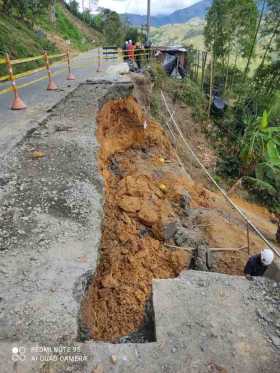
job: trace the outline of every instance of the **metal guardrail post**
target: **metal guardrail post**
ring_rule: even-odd
[[[100,46],[98,49],[98,55],[97,68],[96,72],[101,72],[101,57]]]
[[[67,80],[72,80],[72,81],[76,79],[74,74],[71,72],[71,68],[70,57],[69,49],[68,48],[66,54],[67,58],[68,70],[68,75]]]

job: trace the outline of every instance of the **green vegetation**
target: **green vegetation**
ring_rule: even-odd
[[[87,9],[82,12],[79,11],[79,5],[77,1],[73,0],[66,4],[67,8],[77,17],[85,22],[90,26],[103,33],[105,45],[110,46],[114,46],[121,47],[125,40],[132,40],[135,42],[141,40],[141,35],[137,28],[131,26],[124,22],[122,22],[120,16],[115,12],[108,9],[102,9],[98,15],[94,15],[90,14],[89,10]]]
[[[204,20],[198,18],[194,18],[188,22],[184,24],[167,25],[157,28],[152,28],[151,33],[151,38],[154,44],[162,46],[179,45],[191,45],[195,48],[200,49],[204,49],[204,39],[203,32],[205,24]]]
[[[255,2],[251,0],[239,1],[235,0],[214,0],[213,4],[208,13],[205,31],[205,43],[207,48],[212,51],[212,55],[215,62],[214,77],[214,87],[232,103],[228,110],[223,118],[213,118],[216,125],[216,141],[221,160],[218,165],[218,173],[229,178],[240,178],[252,197],[264,203],[274,211],[280,212],[280,61],[279,57],[280,35],[280,3],[276,0],[262,0],[258,11]],[[259,45],[261,40],[266,40],[258,65],[253,71],[252,67],[255,52]],[[235,53],[241,54],[244,62],[242,71],[236,63],[232,67],[230,56]],[[241,30],[247,30],[245,38]],[[232,19],[229,23],[223,21],[225,19]]]
[[[151,108],[155,116],[160,117],[160,103],[157,91],[162,87],[173,100],[179,100],[193,107],[193,114],[196,120],[204,120],[208,118],[209,93],[213,92],[229,103],[223,115],[218,116],[211,110],[213,126],[203,128],[210,128],[208,134],[219,156],[216,173],[216,177],[230,187],[240,178],[251,199],[261,201],[273,211],[280,213],[280,2],[276,0],[215,0],[207,15],[204,33],[205,46],[201,49],[208,50],[207,64],[202,68],[201,55],[199,69],[197,65],[197,51],[188,49],[188,78],[181,80],[170,79],[158,68],[153,69],[156,82]],[[185,25],[169,25],[153,31],[154,40],[161,40],[163,29],[167,30],[172,29],[174,39],[170,39],[170,35],[164,35],[169,44],[180,44],[176,36],[177,26],[181,33]],[[188,30],[188,35],[195,35],[194,30]],[[211,70],[213,78],[211,86]]]
[[[73,16],[69,17],[70,13],[66,11],[64,3],[59,1],[51,1],[19,0],[0,0],[0,57],[4,56],[8,52],[12,59],[41,55],[45,50],[51,53],[56,53],[60,50],[66,51],[66,40],[70,40],[71,44],[71,48],[81,51],[87,50],[93,47],[92,40],[98,41],[101,38],[99,33],[77,20]],[[14,66],[14,72],[16,73],[35,68],[43,64],[43,61],[35,61]],[[7,70],[5,65],[0,65],[0,75],[7,75]],[[54,20],[50,9],[54,10]],[[52,3],[51,9],[48,5]]]
[[[84,51],[88,50],[92,46],[88,37],[83,33],[79,29],[76,25],[72,23],[65,13],[63,6],[61,4],[57,3],[55,7],[56,21],[55,23],[49,23],[49,16],[47,12],[41,15],[38,19],[38,25],[48,32],[52,32],[60,36],[65,40],[70,40],[71,44],[74,48],[79,50]]]
[[[29,56],[36,55],[43,50],[54,51],[56,50],[54,45],[50,42],[48,40],[44,35],[40,35],[32,30],[27,24],[19,20],[15,19],[11,23],[11,17],[4,15],[0,15],[0,55],[4,55],[6,53],[10,53],[12,58]]]
[[[153,93],[151,105],[151,111],[152,115],[156,118],[160,118],[161,107],[160,102],[160,90],[165,91],[168,95],[174,102],[179,101],[193,108],[193,118],[198,121],[203,121],[207,119],[207,115],[206,111],[207,103],[206,99],[198,83],[194,81],[189,78],[178,80],[172,78],[167,75],[161,66],[153,63],[151,73],[155,82],[154,92]]]

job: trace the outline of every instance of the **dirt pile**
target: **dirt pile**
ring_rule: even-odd
[[[179,201],[186,191],[183,184],[180,185],[180,174],[175,177],[177,167],[171,146],[159,125],[145,117],[139,106],[131,96],[125,99],[106,102],[98,116],[98,127],[97,136],[101,146],[99,161],[105,184],[105,198],[103,230],[101,248],[101,259],[93,282],[82,305],[82,319],[92,338],[97,340],[114,341],[138,329],[143,324],[145,303],[150,299],[152,279],[157,278],[168,278],[177,276],[189,263],[192,255],[182,250],[169,250],[163,244],[164,239],[174,233],[178,219],[176,212],[179,207]],[[147,128],[143,129],[146,121]]]

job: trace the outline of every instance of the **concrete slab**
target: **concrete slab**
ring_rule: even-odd
[[[225,372],[259,372],[264,371],[275,372],[279,369],[280,357],[275,351],[275,347],[269,339],[270,330],[265,330],[258,315],[262,306],[269,307],[274,311],[273,299],[265,296],[274,290],[273,285],[280,291],[278,285],[262,278],[251,282],[242,277],[229,276],[221,274],[189,271],[176,280],[155,280],[153,288],[157,341],[162,342],[184,343],[197,361],[211,361],[216,365],[223,368]],[[275,324],[274,333],[279,329]]]
[[[274,322],[278,323],[279,307],[276,302],[279,296],[280,289],[275,283],[264,279],[250,282],[243,278],[211,273],[188,271],[176,280],[154,280],[153,292],[156,323],[157,342],[143,344],[77,343],[68,344],[62,341],[51,345],[47,343],[41,345],[28,343],[23,345],[25,349],[25,361],[16,361],[16,367],[21,373],[38,372],[50,373],[59,372],[92,373],[129,373],[133,372],[140,373],[235,373],[244,372],[248,373],[263,372],[275,373],[279,371],[280,357],[276,346],[277,336],[272,340],[270,333],[277,331]],[[13,371],[16,357],[12,352],[12,348],[21,346],[20,341],[0,346],[0,361],[7,360],[1,372],[6,373]],[[53,353],[54,347],[70,348],[70,352]],[[40,350],[49,348],[49,352]]]

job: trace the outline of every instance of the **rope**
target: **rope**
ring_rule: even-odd
[[[238,207],[231,199],[227,194],[223,188],[221,188],[208,171],[198,157],[189,144],[186,140],[180,128],[175,120],[173,115],[168,105],[165,96],[161,90],[161,96],[167,110],[174,125],[178,132],[180,137],[186,146],[189,151],[210,180],[222,194],[229,203],[240,215],[252,229],[266,244],[279,258],[280,254],[278,251],[266,238],[260,231],[249,219],[243,211],[243,210]]]

